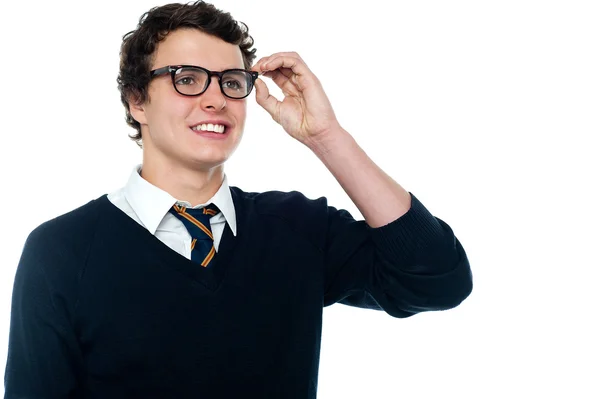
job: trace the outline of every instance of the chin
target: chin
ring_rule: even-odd
[[[218,167],[222,165],[227,161],[228,157],[221,155],[217,156],[216,154],[204,155],[195,154],[187,159],[191,159],[191,163],[195,165],[195,166],[199,166],[203,169],[210,169]]]

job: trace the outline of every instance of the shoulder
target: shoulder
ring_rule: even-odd
[[[231,187],[235,196],[253,207],[256,212],[260,214],[276,216],[288,218],[299,218],[326,216],[328,205],[326,197],[320,197],[316,199],[311,199],[307,197],[302,193],[297,191],[291,191],[287,192],[281,191],[251,192],[246,192],[236,187]]]
[[[314,199],[307,198],[303,193],[296,191],[285,192],[281,191],[251,192],[245,192],[236,187],[231,187],[235,202],[242,204],[239,211],[263,220],[268,219],[275,223],[279,223],[298,233],[316,245],[320,247],[328,230],[328,205],[325,196]],[[236,203],[236,213],[238,208]]]
[[[50,259],[53,255],[62,258],[72,255],[79,257],[84,257],[87,252],[89,245],[94,234],[101,214],[101,209],[103,205],[103,196],[92,200],[72,210],[42,223],[32,230],[28,236],[25,243],[25,250],[31,249],[35,251],[43,251]]]
[[[98,219],[100,212],[102,197],[91,200],[87,203],[80,206],[72,210],[53,218],[42,223],[33,230],[31,235],[35,237],[42,236],[46,238],[55,237],[61,237],[66,235],[73,236],[92,226]]]
[[[17,279],[31,284],[42,276],[51,288],[62,287],[74,287],[85,266],[99,219],[102,203],[101,199],[95,199],[77,208],[42,223],[30,232],[23,247],[17,270]]]

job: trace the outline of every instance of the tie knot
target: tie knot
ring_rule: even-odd
[[[178,204],[173,205],[169,211],[177,216],[178,215],[186,214],[190,215],[195,218],[200,219],[209,219],[214,216],[220,212],[217,206],[212,203],[202,208],[186,208],[185,206],[177,205]]]

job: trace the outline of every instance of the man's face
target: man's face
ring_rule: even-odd
[[[149,101],[138,107],[131,107],[132,116],[142,125],[142,136],[145,161],[156,162],[165,168],[175,164],[183,165],[189,168],[205,170],[219,165],[226,161],[236,149],[242,137],[246,115],[246,99],[232,99],[224,96],[220,89],[217,76],[212,77],[210,85],[204,93],[198,96],[190,97],[180,94],[174,89],[170,73],[153,78],[148,88]],[[242,55],[239,47],[195,29],[180,29],[170,33],[157,47],[151,70],[170,65],[189,65],[200,66],[212,71],[221,71],[234,68],[244,68]],[[227,126],[224,134],[196,131],[191,128],[202,122],[221,120]]]

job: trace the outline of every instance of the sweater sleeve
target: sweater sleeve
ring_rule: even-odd
[[[70,321],[67,301],[60,288],[55,286],[59,279],[52,274],[62,267],[61,262],[68,262],[65,251],[52,244],[50,234],[43,234],[43,229],[39,228],[31,233],[27,239],[17,268],[13,288],[7,364],[4,377],[5,391],[5,399],[20,398],[75,398],[77,376],[77,372],[82,370],[82,361],[75,333]]]
[[[338,302],[352,306],[383,310],[395,317],[407,317],[423,311],[443,310],[453,308],[462,302],[472,291],[472,274],[465,251],[448,224],[432,215],[411,192],[411,207],[408,212],[389,224],[378,228],[371,228],[363,221],[357,221],[346,211],[328,207],[328,231],[325,249],[325,306]]]

